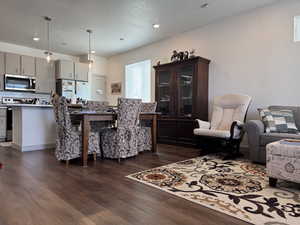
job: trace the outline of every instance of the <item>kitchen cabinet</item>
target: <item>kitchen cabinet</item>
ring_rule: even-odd
[[[0,52],[0,91],[3,91],[4,89],[4,82],[5,66],[5,54],[2,52]]]
[[[35,58],[31,56],[26,56],[22,55],[21,58],[21,73],[22,75],[31,76],[35,76]]]
[[[54,66],[55,68],[54,62],[47,63],[46,59],[42,58],[36,58],[36,93],[50,93],[55,91],[55,71]]]
[[[82,81],[88,81],[88,77],[89,69],[88,64],[83,63],[79,63],[75,62],[74,70],[75,72],[75,80]]]
[[[20,75],[21,73],[21,56],[17,54],[9,53],[5,53],[5,73],[7,74]]]
[[[74,62],[66,60],[60,60],[56,61],[55,69],[56,77],[58,79],[66,79],[73,80],[74,78]]]
[[[5,141],[6,137],[6,116],[7,108],[5,107],[0,107],[0,139],[1,141]]]

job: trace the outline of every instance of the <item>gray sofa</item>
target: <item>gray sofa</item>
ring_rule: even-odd
[[[265,133],[265,130],[263,122],[259,120],[250,120],[250,121],[246,123],[246,131],[248,135],[248,143],[250,151],[250,159],[252,162],[261,163],[266,163],[266,152],[265,148],[267,144],[283,139],[289,138],[290,139],[300,139],[300,134],[277,133]],[[299,107],[293,106],[271,106],[267,109],[273,110],[277,110],[288,109],[293,111],[294,115],[295,122],[298,129],[300,130],[300,105]]]

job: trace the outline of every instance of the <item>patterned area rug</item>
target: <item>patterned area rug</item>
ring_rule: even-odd
[[[224,161],[216,156],[211,156],[207,157],[200,157],[144,171],[127,176],[129,178],[143,183],[207,207],[251,223],[261,225],[300,225],[300,191],[299,186],[286,182],[279,182],[277,188],[271,188],[268,184],[268,179],[266,176],[264,167],[245,161]]]

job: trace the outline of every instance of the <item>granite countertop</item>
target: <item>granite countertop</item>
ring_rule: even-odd
[[[52,108],[53,106],[53,105],[37,104],[0,104],[0,107],[9,107],[7,106],[12,107],[33,107],[48,108]]]

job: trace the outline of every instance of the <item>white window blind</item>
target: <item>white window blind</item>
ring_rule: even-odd
[[[295,16],[294,19],[294,40],[295,42],[299,42],[300,40],[300,16]]]
[[[128,98],[137,98],[142,99],[143,102],[150,102],[151,100],[151,61],[149,60],[145,60],[147,61],[144,61],[128,65],[126,65],[125,70],[125,97]]]

